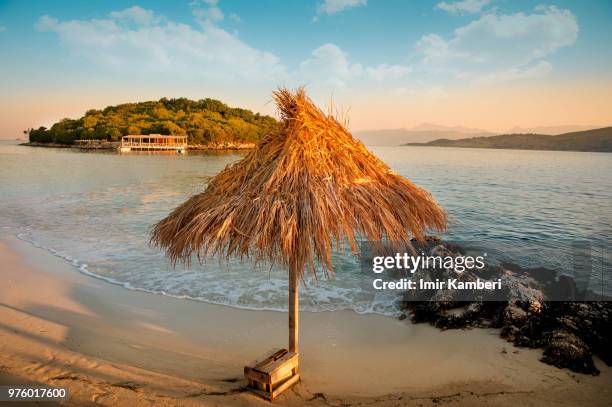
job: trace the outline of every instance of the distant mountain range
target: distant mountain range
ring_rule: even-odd
[[[537,134],[533,133],[527,134],[508,134],[492,136],[473,136],[468,138],[452,139],[444,138],[426,142],[412,142],[404,143],[404,145],[447,147],[510,149],[541,150],[577,151],[602,152],[612,152],[612,127],[606,127],[592,130],[570,132],[557,135]]]
[[[359,131],[352,133],[367,145],[388,146],[395,146],[402,145],[406,143],[423,143],[439,139],[457,139],[469,137],[483,137],[492,136],[496,134],[482,130],[458,126],[450,127],[427,123],[408,129],[404,128],[394,129]]]
[[[386,129],[359,131],[352,133],[367,145],[378,146],[393,146],[402,145],[408,143],[425,143],[440,139],[456,140],[465,138],[494,136],[502,134],[527,134],[556,135],[593,129],[597,126],[564,125],[556,126],[515,127],[503,132],[493,132],[481,129],[458,126],[446,126],[429,123],[424,123],[411,128]]]

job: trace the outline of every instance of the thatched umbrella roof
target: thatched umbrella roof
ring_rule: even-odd
[[[288,266],[302,277],[306,265],[316,277],[316,262],[326,272],[332,269],[331,255],[332,247],[348,242],[353,250],[357,249],[357,236],[374,242],[382,239],[409,244],[410,238],[422,239],[428,228],[440,231],[446,228],[446,213],[426,190],[418,187],[406,178],[396,174],[384,163],[366,149],[333,115],[324,113],[299,89],[294,93],[286,89],[280,89],[273,93],[282,119],[279,128],[263,138],[245,158],[227,167],[210,181],[205,191],[189,199],[156,225],[151,242],[165,249],[173,262],[188,261],[194,253],[201,258],[211,255],[232,256],[250,256],[276,264]]]

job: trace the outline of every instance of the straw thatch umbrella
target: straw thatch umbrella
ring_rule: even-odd
[[[153,232],[152,243],[166,250],[171,260],[188,262],[194,253],[201,259],[209,255],[234,256],[250,256],[287,267],[289,271],[289,350],[298,353],[298,283],[307,267],[316,278],[317,266],[326,274],[332,270],[331,249],[347,241],[353,251],[357,250],[356,237],[362,237],[374,242],[382,239],[409,244],[411,237],[422,239],[427,228],[442,230],[446,228],[446,214],[429,193],[396,173],[371,153],[331,114],[326,114],[314,105],[302,88],[293,93],[286,89],[280,89],[273,93],[282,119],[279,127],[261,140],[244,159],[227,167],[210,181],[205,191],[189,199],[156,225]]]

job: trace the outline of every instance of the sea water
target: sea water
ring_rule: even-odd
[[[0,227],[24,240],[47,250],[73,264],[76,270],[131,289],[243,308],[269,310],[286,310],[287,277],[285,270],[234,259],[228,263],[212,259],[203,264],[173,268],[161,252],[148,246],[151,227],[187,198],[206,188],[206,179],[242,157],[235,153],[171,155],[167,154],[126,154],[18,146],[15,142],[0,142]],[[575,266],[571,248],[580,242],[592,245],[591,267],[594,277],[609,280],[612,224],[612,154],[597,153],[472,149],[421,147],[369,147],[373,152],[400,174],[427,189],[449,212],[452,227],[443,237],[459,242],[467,242],[493,259],[513,262],[525,267],[546,267],[570,274]],[[320,275],[318,281],[306,279],[307,286],[301,290],[301,309],[312,311],[351,309],[361,313],[398,314],[397,292],[371,290],[372,276],[364,276],[357,259],[348,253],[334,253],[334,273],[329,280]]]

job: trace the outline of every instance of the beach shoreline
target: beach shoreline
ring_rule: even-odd
[[[103,142],[95,144],[65,144],[51,143],[29,142],[18,143],[21,146],[32,147],[55,148],[67,148],[83,150],[117,150],[120,145],[120,142]],[[255,143],[235,143],[230,142],[226,143],[198,144],[188,145],[187,150],[198,151],[219,150],[223,151],[244,150],[250,150],[255,147]]]
[[[72,404],[80,405],[93,402],[105,405],[130,404],[137,406],[159,401],[168,405],[263,405],[268,403],[244,390],[243,365],[272,348],[286,346],[287,314],[273,311],[252,311],[128,290],[79,273],[67,262],[8,234],[0,235],[0,257],[4,284],[0,286],[0,384],[16,384],[28,382],[69,387]],[[336,405],[340,404],[413,405],[434,405],[442,401],[450,405],[609,405],[612,400],[612,372],[600,360],[596,361],[602,372],[597,377],[572,373],[539,362],[541,351],[516,348],[500,339],[496,330],[456,330],[443,332],[425,324],[418,325],[379,315],[359,315],[352,311],[302,312],[302,382],[279,398],[278,405]]]

